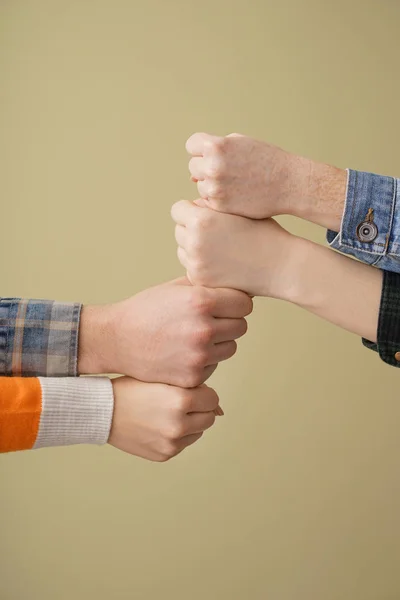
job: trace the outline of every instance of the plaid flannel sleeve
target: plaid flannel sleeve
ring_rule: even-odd
[[[400,367],[400,274],[388,271],[383,271],[383,283],[378,323],[377,340],[377,344],[363,339],[363,343],[366,347],[379,353],[381,359],[385,362],[392,366]]]
[[[14,298],[0,298],[0,376],[15,376],[32,377],[36,376],[53,377],[77,377],[78,339],[81,304],[75,303],[64,303],[47,300],[38,300]]]

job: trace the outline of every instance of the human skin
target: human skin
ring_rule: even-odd
[[[245,334],[247,327],[245,317],[252,312],[252,302],[248,295],[239,291],[223,289],[208,289],[202,286],[191,286],[186,277],[145,290],[126,300],[113,304],[101,306],[84,306],[81,315],[79,340],[78,369],[81,374],[115,373],[130,376],[142,381],[156,383],[165,383],[182,387],[195,387],[205,382],[215,370],[218,363],[232,357],[237,349],[236,340]]]
[[[186,448],[200,439],[205,431],[214,424],[220,399],[214,390],[205,385],[192,389],[185,389],[164,384],[141,382],[128,377],[120,377],[112,380],[114,395],[114,414],[108,443],[122,451],[154,462],[164,462],[178,455]]]
[[[199,196],[204,199],[208,207],[218,211],[258,219],[262,219],[284,214],[296,216],[335,231],[339,231],[344,208],[347,180],[347,174],[345,170],[288,152],[274,145],[235,133],[224,137],[201,133],[196,133],[187,140],[186,147],[190,155],[189,170],[192,178],[197,184]]]
[[[317,244],[290,234],[273,219],[256,220],[218,212],[207,207],[204,200],[200,199],[195,202],[181,201],[172,206],[172,216],[176,224],[175,235],[178,246],[178,257],[193,284],[214,287],[227,287],[242,290],[250,295],[270,297],[291,302],[337,325],[372,341],[376,340],[382,282],[382,272]]]

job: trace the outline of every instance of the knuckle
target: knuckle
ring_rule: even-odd
[[[164,435],[165,441],[167,445],[173,446],[175,442],[182,438],[185,434],[185,429],[183,421],[179,419],[177,419],[170,422],[165,428]]]
[[[218,199],[223,200],[225,196],[224,186],[222,185],[220,181],[215,180],[211,180],[211,181],[207,183],[207,193],[208,197],[214,198]],[[207,225],[209,225],[211,221],[208,221]],[[212,217],[212,215],[209,216]]]
[[[153,462],[162,463],[168,462],[172,457],[172,456],[165,452],[161,450],[159,450],[153,460]]]
[[[192,355],[190,360],[191,368],[195,370],[195,372],[203,369],[206,365],[208,357],[208,354],[206,350],[201,350],[197,349]],[[202,340],[196,339],[196,346],[203,346],[204,344],[203,338]]]
[[[163,463],[168,461],[169,459],[162,454],[160,453],[158,453],[155,457],[151,459],[153,461],[151,462],[159,463]]]
[[[195,368],[191,368],[193,369],[190,369],[185,379],[187,387],[191,388],[195,388],[202,384],[203,383],[205,378],[204,369]]]
[[[219,156],[214,156],[208,160],[205,166],[204,170],[206,177],[213,179],[218,180],[223,176],[224,172],[225,165],[223,159]]]
[[[200,235],[211,226],[213,219],[213,211],[206,209],[199,210],[194,216],[192,223],[192,229]],[[212,185],[214,184],[209,184]]]
[[[171,459],[178,454],[178,448],[176,443],[170,441],[166,441],[163,445],[160,451],[161,458],[161,462],[166,462]]]
[[[175,391],[175,396],[173,404],[174,408],[180,413],[185,413],[189,411],[191,407],[192,403],[192,398],[191,394],[189,390],[183,388],[181,389],[177,388]]]
[[[191,301],[191,305],[195,313],[199,315],[206,315],[210,313],[214,307],[215,303],[210,292],[205,288],[200,286],[192,288]],[[202,265],[197,264],[197,270],[202,270]]]
[[[213,154],[218,156],[219,155],[223,154],[223,152],[226,146],[226,138],[224,137],[217,137],[215,138],[209,142],[209,148]]]
[[[194,335],[195,341],[197,346],[203,347],[208,345],[211,343],[215,336],[216,331],[215,327],[212,322],[205,322],[198,326],[195,331]],[[205,359],[208,356],[201,357]]]
[[[206,247],[204,241],[204,237],[198,231],[193,232],[188,241],[187,248],[188,253],[193,257],[201,256]]]
[[[176,383],[183,388],[187,389],[191,389],[192,388],[197,387],[197,385],[195,375],[193,371],[190,367],[187,366],[186,369],[179,378],[179,381]],[[189,412],[190,408],[188,411]]]

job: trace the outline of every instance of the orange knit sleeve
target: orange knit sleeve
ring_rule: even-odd
[[[42,389],[38,378],[18,378],[0,377],[0,453],[30,449],[34,446],[38,433],[42,408]]]

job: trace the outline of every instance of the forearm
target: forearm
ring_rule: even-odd
[[[110,366],[108,356],[108,349],[112,344],[113,331],[111,315],[112,310],[106,305],[90,306],[83,305],[81,312],[78,351],[78,374],[100,374],[110,372]]]
[[[290,166],[292,193],[291,192],[290,214],[304,219],[331,230],[336,231],[340,230],[346,197],[347,171],[308,159],[296,156],[292,156],[289,161]]]
[[[295,259],[293,263],[292,285],[285,299],[297,305],[342,328],[375,342],[377,335],[380,302],[382,287],[382,272],[375,268],[368,266],[336,253],[331,250],[308,241],[296,238],[295,245]]]

